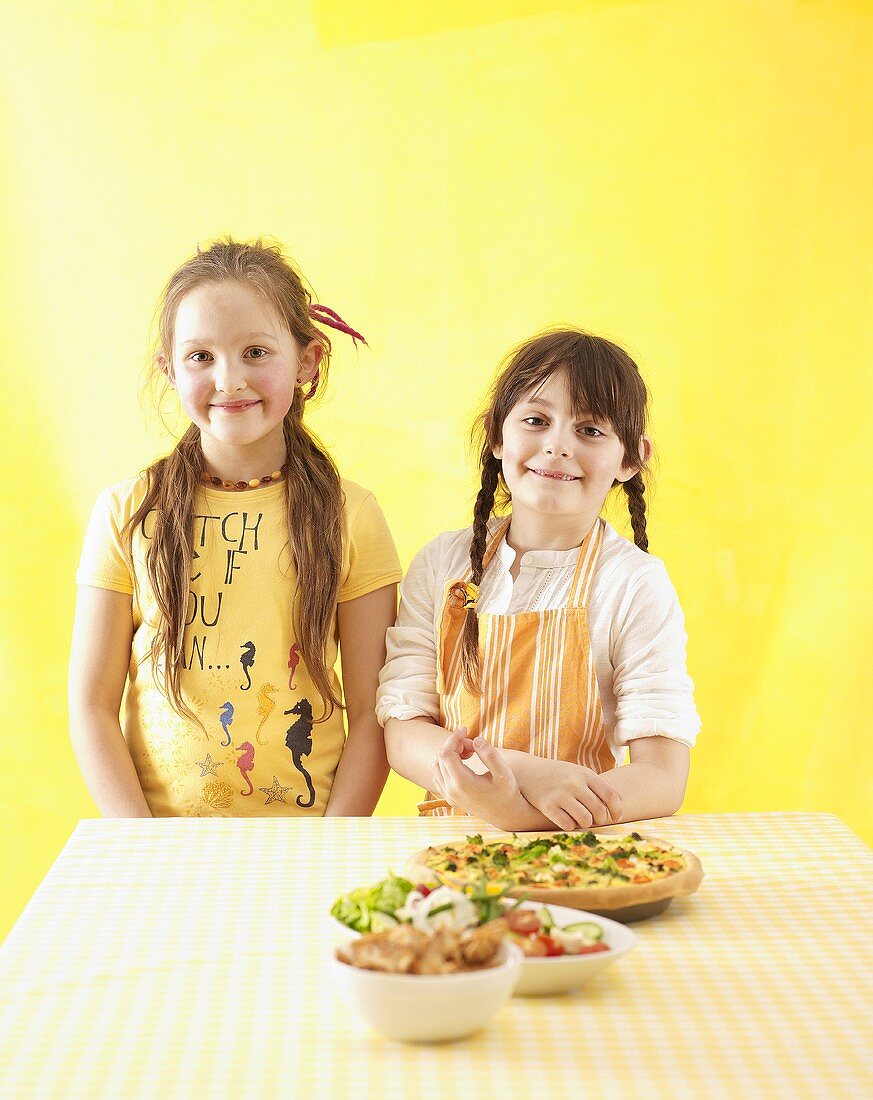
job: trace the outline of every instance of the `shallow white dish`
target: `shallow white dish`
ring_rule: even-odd
[[[339,995],[367,1024],[391,1038],[411,1042],[444,1042],[465,1037],[486,1026],[512,994],[522,967],[522,952],[516,945],[505,943],[501,949],[502,960],[498,965],[480,970],[444,975],[418,975],[390,974],[358,968],[342,962],[334,956],[330,960],[331,976]]]
[[[564,994],[579,988],[634,947],[638,939],[638,935],[625,925],[605,917],[566,907],[554,905],[543,906],[537,902],[522,902],[519,908],[536,910],[547,907],[557,928],[583,921],[595,922],[603,931],[603,940],[610,950],[591,954],[524,958],[518,983],[514,991],[515,996],[542,996]]]
[[[590,921],[599,925],[603,931],[603,941],[610,947],[609,951],[583,955],[540,958],[523,957],[519,979],[513,995],[522,996],[543,996],[564,994],[579,988],[634,947],[638,940],[638,935],[625,925],[605,917],[576,909],[555,905],[542,906],[540,902],[522,902],[519,907],[536,911],[543,907],[548,909],[557,928],[583,921]],[[331,921],[336,942],[340,943],[361,935],[332,917]]]

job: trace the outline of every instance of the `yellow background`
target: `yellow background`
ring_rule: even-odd
[[[2,716],[0,770],[3,860],[0,935],[6,932],[80,817],[96,815],[68,745],[65,686],[75,567],[87,514],[99,488],[133,473],[170,445],[139,399],[148,324],[160,285],[200,239],[271,234],[287,245],[321,298],[367,334],[372,346],[356,353],[339,337],[331,393],[312,418],[346,475],[376,491],[405,562],[435,532],[468,524],[474,487],[464,439],[498,359],[512,344],[551,323],[577,323],[622,342],[638,359],[654,393],[653,431],[660,459],[650,521],[652,551],[665,559],[687,614],[690,665],[703,722],[684,809],[689,812],[794,809],[834,811],[870,842],[873,830],[867,687],[870,681],[871,389],[868,271],[870,244],[869,6],[867,2],[625,2],[259,3],[71,0],[5,8],[2,53],[4,133],[0,347],[3,358]],[[379,812],[412,812],[416,791],[392,778]]]

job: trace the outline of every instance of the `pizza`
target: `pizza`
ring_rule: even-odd
[[[704,875],[695,855],[656,839],[635,832],[607,835],[589,831],[577,833],[524,834],[485,839],[479,834],[452,843],[431,847],[414,857],[411,868],[448,885],[463,888],[485,883],[502,888],[509,885],[509,894],[583,909],[613,911],[661,903],[652,912],[664,908],[673,896],[694,892]]]

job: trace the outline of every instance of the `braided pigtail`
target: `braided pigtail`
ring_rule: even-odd
[[[632,478],[622,484],[627,497],[627,501],[635,543],[641,550],[648,552],[649,545],[646,530],[646,505],[644,497],[645,488],[641,472],[637,472]]]
[[[487,539],[487,524],[493,509],[500,471],[500,464],[486,443],[482,453],[482,479],[474,510],[473,534],[470,553],[472,572],[472,583],[478,590],[484,571],[484,561]],[[476,601],[467,609],[462,641],[462,668],[465,685],[469,691],[479,694],[481,690],[479,652],[479,627]]]

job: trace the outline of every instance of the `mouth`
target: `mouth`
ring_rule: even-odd
[[[564,482],[571,482],[580,480],[581,479],[573,475],[563,473],[556,471],[543,470],[534,468],[528,468],[528,471],[541,477]]]
[[[238,413],[243,412],[260,404],[260,400],[254,400],[250,401],[243,401],[216,403],[210,405],[211,408],[229,413]]]

